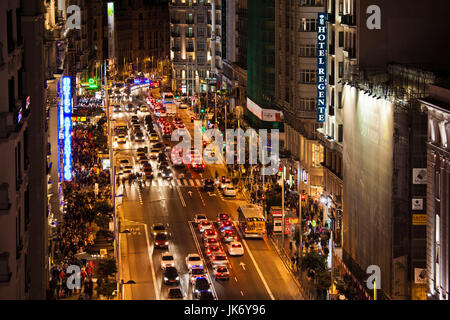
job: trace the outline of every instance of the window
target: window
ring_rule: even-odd
[[[317,19],[311,19],[301,18],[300,21],[299,31],[309,32],[313,32],[317,31]]]
[[[312,84],[316,83],[316,70],[309,70],[304,69],[300,70],[300,83],[308,84]]]
[[[205,16],[203,14],[199,15],[201,14],[197,15],[197,23],[204,23],[205,21]]]
[[[205,56],[198,56],[197,59],[197,64],[204,65],[206,61],[206,60]],[[200,75],[200,70],[199,73]]]
[[[338,92],[338,102],[337,100],[338,108],[341,109],[342,109],[342,91]]]
[[[343,77],[343,69],[344,69],[343,67],[344,63],[342,62],[338,62],[338,77],[341,78]]]
[[[193,23],[193,14],[192,13],[188,13],[187,18],[187,22],[189,23]]]
[[[197,30],[197,36],[200,37],[204,37],[205,35],[205,28],[203,27],[198,27]]]
[[[323,6],[323,0],[299,0],[299,6]]]
[[[15,46],[13,38],[13,12],[12,10],[8,10],[7,13],[7,39],[8,53],[10,53],[14,50]]]
[[[188,32],[187,36],[190,37],[194,37],[193,30],[193,28],[192,27],[188,27]]]
[[[300,98],[299,103],[299,109],[302,111],[315,111],[316,109],[316,99],[314,98]]]
[[[344,45],[344,32],[342,31],[340,31],[338,35],[338,39],[339,47],[343,47]]]
[[[343,126],[344,125],[340,124],[338,126],[338,142],[340,142],[340,144],[343,140]]]
[[[322,162],[323,162],[323,146],[322,146],[319,144],[313,144],[312,146],[313,150],[312,155],[312,166],[315,167],[320,167]]]
[[[300,51],[299,53],[300,57],[316,57],[317,55],[317,48],[316,44],[303,44],[301,45],[300,46]]]
[[[205,49],[205,41],[203,40],[197,40],[197,51],[204,51]]]
[[[435,196],[438,201],[440,198],[440,190],[441,182],[440,175],[440,171],[436,171],[435,174]]]

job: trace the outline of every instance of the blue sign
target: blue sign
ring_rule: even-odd
[[[60,100],[61,100],[60,109],[60,137],[62,138],[63,160],[63,169],[64,181],[72,180],[72,138],[71,134],[72,124],[71,118],[72,112],[71,82],[71,77],[66,76],[62,78],[62,85],[61,90],[62,94]]]
[[[326,89],[327,63],[327,57],[326,53],[327,49],[327,13],[318,13],[318,20],[317,47],[317,91],[317,122],[325,122],[326,104],[326,97],[327,93]]]

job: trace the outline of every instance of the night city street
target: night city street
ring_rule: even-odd
[[[0,211],[0,300],[66,301],[107,300],[115,304],[145,299],[154,309],[165,300],[179,300],[163,307],[168,317],[223,318],[242,317],[272,319],[281,312],[309,308],[305,301],[346,305],[344,301],[449,300],[450,124],[450,51],[448,14],[450,7],[448,0],[192,0],[9,0],[0,2]]]

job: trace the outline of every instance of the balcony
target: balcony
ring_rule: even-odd
[[[180,24],[180,19],[171,18],[170,20],[171,24]]]
[[[180,37],[180,33],[178,32],[171,32],[171,37]]]
[[[10,280],[12,276],[12,272],[10,272],[9,263],[9,252],[4,252],[0,253],[0,283],[9,283]]]
[[[356,16],[354,15],[342,15],[341,18],[341,24],[344,25],[352,26],[356,26]]]
[[[11,204],[9,200],[8,192],[9,186],[7,183],[2,183],[0,186],[0,215],[5,215],[9,213],[9,210],[11,206]]]
[[[187,24],[189,25],[194,24],[194,19],[187,19],[186,21],[186,25]]]
[[[195,37],[194,33],[192,33],[186,32],[185,35],[186,38],[194,38]]]
[[[351,59],[356,59],[356,48],[350,48],[346,50],[348,53],[348,57]]]
[[[187,47],[186,50],[186,52],[194,52],[194,48],[192,47]]]
[[[180,47],[172,47],[171,50],[175,52],[177,52],[181,51]]]

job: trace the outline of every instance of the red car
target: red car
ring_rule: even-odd
[[[206,247],[206,256],[209,257],[211,255],[215,253],[223,253],[223,252],[222,248],[218,245],[210,245]]]

